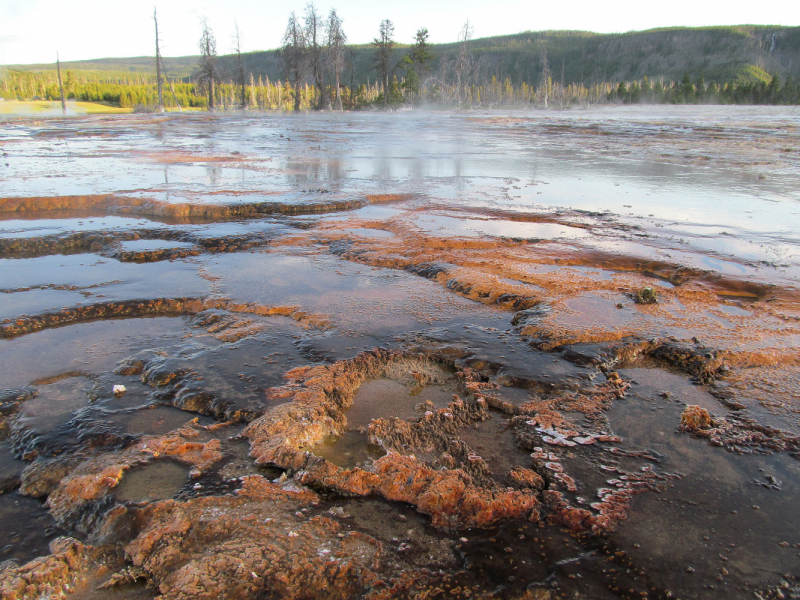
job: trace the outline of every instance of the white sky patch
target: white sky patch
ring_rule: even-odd
[[[321,1],[315,4],[324,16],[334,6],[344,20],[344,27],[351,43],[369,43],[377,35],[380,21],[388,18],[395,24],[395,41],[410,44],[418,28],[428,27],[432,43],[454,42],[466,19],[473,25],[475,37],[511,34],[528,30],[567,29],[611,33],[659,27],[758,24],[800,26],[800,2],[784,0],[732,0],[722,3],[717,0],[674,0],[664,3],[635,0],[606,1],[598,0],[567,0],[557,3],[540,0],[406,0],[400,3],[375,0],[340,0],[335,2]],[[53,63],[58,50],[63,61],[112,57],[150,56],[154,53],[153,0],[82,0],[75,2],[60,0],[0,0],[0,64]],[[218,52],[222,54],[231,52],[234,21],[239,21],[244,51],[264,50],[278,48],[290,12],[303,13],[308,0],[169,0],[157,2],[163,56],[197,55],[201,16],[207,16],[217,39]]]

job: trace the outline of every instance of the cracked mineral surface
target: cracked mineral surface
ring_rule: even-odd
[[[0,121],[0,593],[3,598],[364,598],[651,599],[800,598],[800,188],[800,122],[793,108],[691,106],[563,111],[280,115],[183,114]]]

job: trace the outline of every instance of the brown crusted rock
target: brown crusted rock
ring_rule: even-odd
[[[545,490],[543,493],[549,516],[554,522],[567,528],[573,531],[590,530],[596,525],[598,525],[597,517],[587,510],[570,506],[564,498],[561,492],[553,490]]]
[[[371,470],[340,468],[301,449],[319,443],[328,435],[341,433],[345,425],[342,410],[350,406],[354,393],[367,377],[409,378],[419,382],[435,377],[431,360],[378,349],[332,365],[296,368],[286,374],[288,385],[270,390],[270,397],[291,401],[272,409],[246,427],[242,434],[250,440],[251,454],[258,464],[272,464],[295,471],[295,480],[303,484],[323,486],[341,493],[363,496],[376,495],[413,504],[423,513],[430,515],[435,526],[443,528],[484,527],[506,518],[538,518],[538,491],[530,486],[523,491],[503,488],[482,474],[481,465],[466,465],[461,469],[435,470],[414,457],[399,454],[395,450],[412,447],[468,454],[467,449],[453,444],[453,438],[463,426],[488,418],[488,406],[483,398],[468,402],[456,396],[446,408],[429,411],[416,423],[411,424],[397,419],[376,419],[369,428],[371,441],[382,446],[389,454],[376,461]],[[462,373],[461,378],[470,384],[471,373]]]
[[[224,457],[218,440],[214,439],[204,443],[190,441],[185,438],[197,435],[197,431],[189,427],[184,427],[175,434],[160,436],[146,436],[134,446],[119,452],[105,454],[89,458],[79,463],[59,481],[48,497],[47,501],[51,514],[57,522],[63,523],[87,504],[102,497],[119,484],[125,472],[134,467],[148,463],[160,457],[167,457],[192,466],[191,475],[198,476]],[[23,491],[28,488],[26,479],[37,474],[26,471],[23,475]]]
[[[64,478],[80,464],[82,460],[80,456],[70,456],[64,454],[51,458],[38,458],[26,466],[21,476],[19,494],[39,498],[46,497],[51,491],[57,487]]]
[[[405,377],[417,383],[426,383],[434,378],[432,366],[434,362],[424,357],[408,357],[401,353],[376,349],[358,354],[355,358],[331,364],[295,368],[286,373],[287,385],[269,389],[267,394],[270,399],[287,401],[252,422],[243,430],[242,435],[250,440],[251,455],[259,465],[270,464],[294,470],[304,469],[308,455],[299,449],[318,444],[331,435],[340,435],[347,424],[343,412],[352,405],[352,399],[356,391],[367,378],[391,377],[399,380]]]
[[[236,495],[196,498],[187,502],[161,501],[140,509],[137,519],[141,526],[140,535],[125,548],[134,565],[143,569],[158,583],[163,597],[176,600],[191,599],[270,597],[342,599],[363,596],[379,578],[376,573],[380,565],[381,544],[370,537],[356,532],[343,532],[337,522],[327,517],[306,517],[302,511],[317,501],[317,495],[307,490],[291,491],[258,476],[250,476],[243,479],[243,487]]]
[[[687,405],[681,415],[680,429],[686,431],[696,433],[702,430],[707,430],[712,427],[713,423],[711,416],[707,410],[696,405]]]
[[[51,542],[50,547],[52,554],[35,559],[21,566],[0,571],[0,596],[5,600],[12,600],[32,598],[60,598],[65,596],[64,590],[71,586],[95,573],[100,567],[99,563],[102,558],[107,558],[103,550],[83,544],[72,538],[57,538]]]
[[[418,423],[408,423],[399,419],[375,419],[369,426],[370,443],[387,450],[399,451],[404,448],[414,448],[428,452],[443,451],[449,447],[453,438],[462,427],[490,418],[486,401],[481,399],[473,403],[466,402],[455,395],[454,400],[449,403],[447,407],[426,412]]]
[[[502,489],[489,489],[473,485],[469,476],[460,469],[438,471],[426,466],[415,458],[394,453],[390,453],[375,462],[374,469],[381,482],[375,491],[387,499],[406,502],[416,505],[420,512],[430,515],[434,526],[445,528],[486,527],[504,518],[538,518],[539,499],[533,494]]]
[[[543,479],[539,474],[532,470],[521,467],[514,467],[509,473],[509,478],[512,483],[518,487],[526,490],[526,488],[540,490],[545,487],[545,483]]]

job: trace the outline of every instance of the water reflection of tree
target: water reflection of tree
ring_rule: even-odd
[[[337,191],[341,189],[345,173],[340,159],[336,158],[298,162],[286,162],[285,167],[287,174],[287,183],[293,186],[299,186],[318,189],[323,188],[333,191]]]
[[[222,167],[218,165],[214,164],[208,164],[206,167],[207,182],[209,185],[216,186],[219,184],[222,177]]]

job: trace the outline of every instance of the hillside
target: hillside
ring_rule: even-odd
[[[764,77],[776,71],[784,80],[789,74],[800,79],[800,27],[760,26],[737,26],[733,27],[673,28],[614,34],[598,34],[576,31],[552,31],[530,32],[471,40],[470,48],[486,77],[496,76],[499,80],[510,79],[513,84],[537,84],[541,72],[540,59],[542,49],[546,50],[554,80],[587,85],[602,81],[634,81],[647,76],[651,79],[679,80],[686,71],[694,78],[703,75],[707,81],[721,82],[744,77]],[[121,77],[153,74],[153,59],[149,57],[111,58],[62,63],[62,69]],[[267,77],[272,81],[283,78],[276,50],[250,52],[245,55],[245,68],[257,79]],[[345,74],[344,83],[364,83],[376,77],[371,67],[374,51],[370,46],[352,46],[352,68]],[[164,58],[170,78],[189,80],[197,64],[198,56]],[[453,56],[459,49],[459,44],[440,44],[432,47],[435,57],[434,72],[444,58]],[[7,69],[34,72],[51,71],[56,65],[8,65]],[[234,56],[221,56],[222,67],[232,74]],[[402,46],[394,52],[398,61],[406,51]]]

